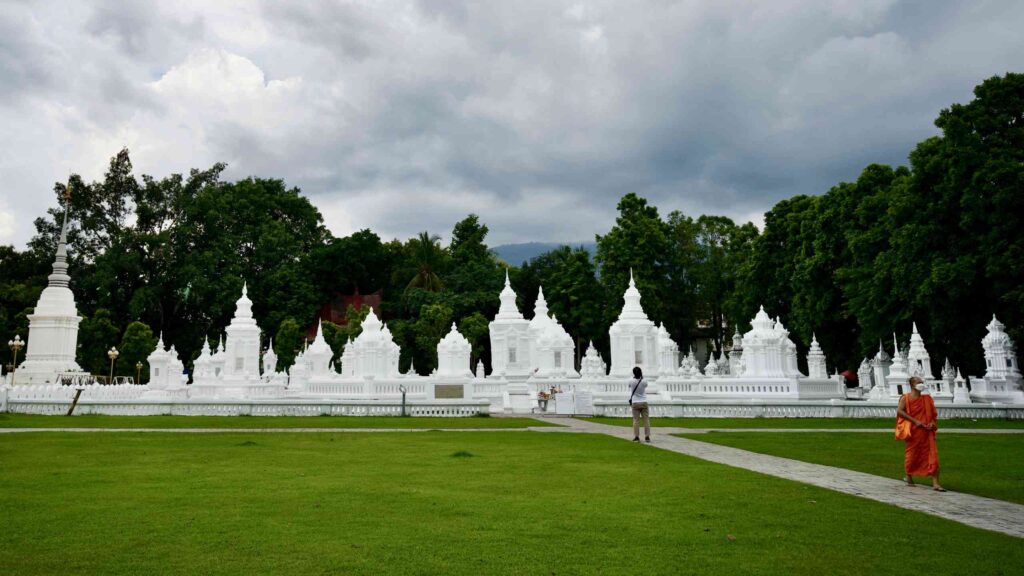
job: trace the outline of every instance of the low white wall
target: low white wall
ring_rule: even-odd
[[[895,418],[896,402],[835,401],[819,402],[810,401],[786,402],[726,401],[688,401],[684,402],[651,400],[649,404],[651,417],[750,418]],[[1024,420],[1024,406],[1012,406],[993,404],[939,405],[937,407],[939,419],[1003,419]],[[631,417],[630,407],[624,402],[598,400],[594,403],[596,416]]]
[[[242,415],[267,416],[401,416],[402,410],[400,402],[358,401],[270,400],[222,401],[214,400],[79,400],[74,414],[139,415],[238,416]],[[469,417],[489,413],[490,403],[485,400],[469,400],[449,401],[440,400],[427,402],[406,403],[406,414],[413,416]],[[40,400],[8,399],[7,410],[12,413],[53,414],[65,414],[70,404],[70,399],[50,399]]]

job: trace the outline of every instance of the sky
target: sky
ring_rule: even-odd
[[[973,87],[986,78],[1024,68],[1024,1],[787,0],[736,2],[725,0],[598,2],[539,0],[488,2],[374,0],[363,2],[128,2],[32,2],[0,0],[0,244],[24,245],[34,232],[32,221],[56,203],[51,187],[74,172],[90,180],[101,178],[111,156],[128,147],[137,173],[163,177],[226,161],[225,178],[272,177],[303,189],[337,237],[368,227],[386,239],[410,237],[423,229],[447,237],[454,223],[472,211],[490,227],[490,245],[535,241],[588,241],[614,224],[617,200],[628,191],[647,197],[662,213],[721,214],[758,224],[774,202],[799,194],[822,194],[838,182],[852,180],[870,163],[904,164],[915,143],[938,132],[932,123],[941,109],[971,99]]]

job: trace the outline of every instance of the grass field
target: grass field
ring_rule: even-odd
[[[1014,538],[847,495],[727,467],[599,435],[495,432],[456,434],[407,433],[243,434],[198,435],[117,433],[104,435],[33,433],[0,436],[0,543],[1,574],[626,574],[908,574],[1010,574],[1024,564],[1024,547]],[[909,549],[927,543],[927,553],[914,556],[911,570],[905,562]]]
[[[98,415],[60,416],[21,414],[0,414],[0,428],[60,428],[67,427],[90,428],[330,428],[423,428],[449,429],[470,428],[519,428],[556,425],[529,418],[513,418],[475,417],[461,418],[439,417],[272,417],[220,416],[114,416]]]
[[[682,433],[678,436],[809,462],[850,469],[897,479],[904,476],[903,464],[904,443],[895,441],[891,435],[874,434],[800,433],[759,433],[729,432],[687,436]],[[942,485],[950,489],[1024,504],[1024,436],[1007,434],[940,434],[937,437]],[[918,480],[922,484],[931,485],[927,478]]]
[[[892,418],[651,418],[651,426],[657,427],[702,428],[764,428],[797,429],[817,428],[824,429],[841,429],[894,428],[896,416]],[[1002,429],[1024,429],[1024,420],[988,419],[951,419],[938,421],[939,428]],[[584,419],[599,423],[620,426],[632,426],[632,418],[594,417]]]

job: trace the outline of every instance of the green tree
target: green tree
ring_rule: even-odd
[[[424,231],[420,233],[418,237],[409,241],[408,245],[409,251],[410,265],[407,269],[407,276],[410,267],[413,273],[405,288],[406,292],[416,289],[420,289],[432,292],[439,292],[444,288],[438,273],[443,261],[443,251],[439,245],[440,237]]]
[[[618,202],[619,214],[613,227],[605,236],[597,236],[597,261],[601,271],[601,281],[609,299],[605,320],[606,325],[610,325],[618,316],[622,303],[621,296],[627,288],[630,271],[634,274],[636,284],[643,297],[643,306],[649,317],[656,322],[665,321],[664,304],[671,296],[667,292],[666,273],[669,244],[666,225],[660,218],[656,207],[648,205],[646,200],[630,192]]]
[[[296,357],[302,346],[304,337],[304,333],[298,322],[290,318],[285,318],[281,322],[274,338],[274,351],[278,358],[277,365],[277,371],[283,371],[291,368],[294,363]]]
[[[136,321],[130,323],[125,330],[118,348],[120,353],[115,366],[115,373],[119,375],[135,377],[138,372],[136,367],[137,363],[142,362],[142,374],[148,374],[148,363],[147,358],[155,349],[157,342],[157,338],[150,327],[142,322]]]
[[[437,367],[437,360],[436,347],[441,338],[446,334],[450,327],[452,319],[452,310],[448,305],[438,303],[424,306],[421,310],[419,317],[413,326],[414,337],[419,353],[417,360],[418,368],[429,374]]]
[[[106,352],[113,346],[123,347],[123,341],[120,341],[121,331],[112,321],[112,316],[108,310],[100,308],[90,317],[84,317],[79,326],[77,360],[82,368],[92,374],[97,375],[106,375],[110,363]]]
[[[458,324],[458,330],[470,343],[472,347],[471,354],[471,366],[475,368],[477,360],[482,360],[484,355],[488,349],[489,339],[489,324],[487,318],[479,312],[475,313],[460,320]]]

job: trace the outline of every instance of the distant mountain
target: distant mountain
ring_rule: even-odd
[[[529,242],[531,243],[509,244],[492,247],[492,249],[500,259],[513,266],[519,266],[523,263],[552,250],[567,245],[573,248],[577,248],[581,246],[593,255],[596,253],[596,242],[575,242],[557,243]]]

